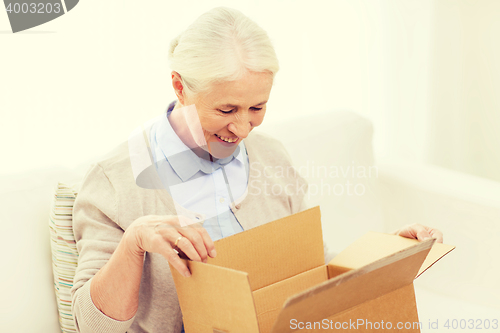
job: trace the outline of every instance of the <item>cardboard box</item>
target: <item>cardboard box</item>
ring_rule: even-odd
[[[324,260],[322,228],[319,206],[214,242],[218,256],[205,263],[187,261],[192,276],[186,279],[171,267],[183,316],[185,333],[264,333],[291,332],[297,330],[307,332],[335,330],[364,332],[399,331],[397,324],[402,322],[401,330],[405,332],[419,332],[417,312],[413,284],[413,280],[443,256],[452,250],[453,246],[435,243],[434,239],[422,242],[393,235],[370,232],[356,241],[325,266]]]

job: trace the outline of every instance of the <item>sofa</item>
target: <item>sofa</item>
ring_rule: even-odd
[[[349,111],[329,111],[323,113],[263,125],[258,129],[280,139],[288,151],[296,168],[309,182],[309,191],[306,197],[309,206],[319,205],[322,212],[323,236],[330,249],[337,253],[367,231],[391,232],[406,224],[419,223],[437,227],[445,233],[445,243],[456,245],[456,249],[415,281],[417,304],[423,332],[449,332],[453,326],[470,320],[486,322],[500,319],[500,183],[429,165],[415,165],[399,161],[376,161],[373,151],[373,127],[369,120]],[[88,161],[73,169],[58,167],[0,176],[1,228],[0,253],[3,273],[0,282],[0,332],[60,332],[57,302],[55,294],[49,226],[49,215],[56,185],[60,182],[73,184],[81,180],[89,165],[101,157],[96,156],[92,161]],[[447,319],[449,328],[445,327]]]

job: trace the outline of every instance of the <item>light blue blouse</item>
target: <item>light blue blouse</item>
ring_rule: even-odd
[[[152,126],[149,134],[151,150],[158,173],[165,187],[169,192],[176,203],[191,211],[206,215],[203,225],[213,241],[244,231],[230,208],[232,202],[244,195],[248,183],[249,171],[249,162],[243,140],[238,146],[234,153],[227,158],[211,161],[201,158],[182,142],[171,126],[168,118],[175,105],[175,101],[169,105],[165,116],[160,117]]]

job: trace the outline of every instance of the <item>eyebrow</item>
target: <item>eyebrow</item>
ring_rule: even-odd
[[[226,107],[229,108],[236,108],[240,107],[238,105],[230,104],[224,104],[219,106],[222,108]],[[262,101],[264,102],[261,102],[257,104],[253,105],[254,106],[259,106],[267,103],[267,101]]]

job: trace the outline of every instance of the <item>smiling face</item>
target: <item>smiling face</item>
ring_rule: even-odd
[[[191,148],[199,147],[208,152],[215,158],[225,158],[232,154],[242,139],[246,138],[252,129],[262,123],[266,110],[266,104],[269,98],[272,85],[272,76],[268,73],[248,72],[236,80],[213,83],[207,91],[191,95],[184,91],[179,75],[174,72],[172,73],[173,85],[179,101],[169,118],[173,128],[184,143]]]

